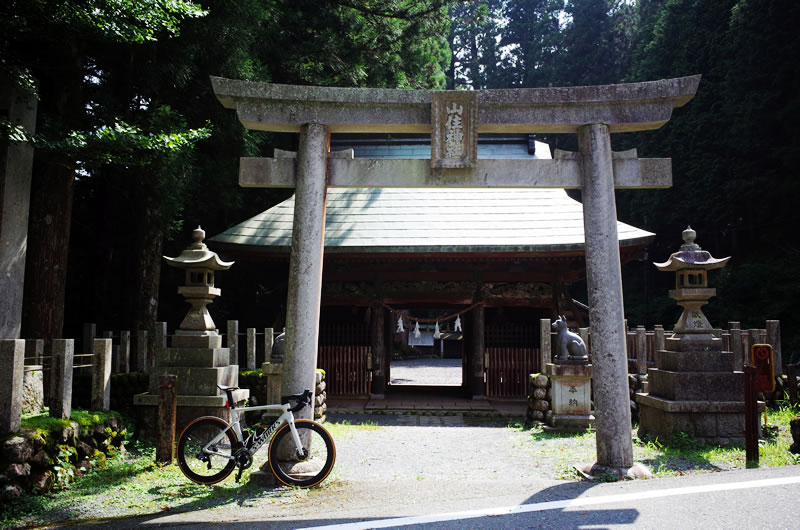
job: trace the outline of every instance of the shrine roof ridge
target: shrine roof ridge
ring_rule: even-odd
[[[435,94],[457,93],[462,94],[473,93],[477,106],[477,133],[574,133],[581,126],[594,123],[608,124],[611,132],[626,132],[660,128],[670,119],[673,108],[683,106],[695,95],[701,75],[686,77],[636,83],[574,87],[501,89],[480,90],[475,92],[371,88],[326,87],[276,84],[211,77],[211,82],[216,96],[225,107],[235,109],[242,124],[249,129],[282,132],[297,132],[305,123],[323,123],[336,133],[363,133],[376,132],[399,133],[431,133],[431,105]]]

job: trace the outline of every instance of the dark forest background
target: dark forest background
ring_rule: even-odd
[[[569,86],[642,81],[703,74],[697,96],[658,131],[614,135],[614,150],[636,147],[641,157],[672,157],[674,186],[667,190],[630,190],[616,193],[619,219],[658,234],[644,257],[623,267],[626,314],[631,325],[674,324],[679,311],[666,294],[674,279],[651,266],[679,248],[681,231],[689,224],[698,232],[697,242],[716,257],[733,256],[728,267],[709,276],[718,294],[705,311],[717,327],[735,319],[747,327],[763,327],[766,319],[781,319],[785,357],[800,358],[797,308],[800,200],[800,45],[795,21],[800,20],[800,4],[793,0],[254,0],[191,2],[179,0],[11,0],[0,7],[0,74],[37,93],[39,109],[36,137],[30,138],[0,119],[5,140],[36,142],[22,337],[79,337],[81,322],[97,322],[100,329],[149,329],[157,319],[178,323],[185,306],[174,290],[183,278],[162,267],[161,256],[180,253],[198,223],[212,236],[286,198],[285,191],[239,189],[238,156],[270,156],[274,147],[293,148],[293,136],[248,132],[213,98],[208,75],[282,83],[345,86],[450,89]],[[219,325],[230,316],[253,328],[271,325],[266,315],[282,304],[279,294],[259,282],[259,266],[242,264],[216,278],[224,297],[211,308]],[[575,136],[541,136],[554,148],[575,149]]]

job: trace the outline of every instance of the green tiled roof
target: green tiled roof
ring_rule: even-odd
[[[329,188],[326,209],[325,246],[327,253],[505,252],[535,252],[583,250],[584,240],[582,204],[570,198],[562,189],[509,189],[487,188],[476,189],[394,188]],[[285,201],[211,238],[210,243],[233,249],[266,252],[288,252],[291,244],[294,196]],[[643,245],[648,243],[655,234],[618,222],[619,239],[622,246]]]

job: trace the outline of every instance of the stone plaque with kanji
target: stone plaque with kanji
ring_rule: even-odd
[[[477,93],[473,91],[447,91],[432,93],[431,117],[432,121],[431,152],[431,168],[474,168],[477,162]]]

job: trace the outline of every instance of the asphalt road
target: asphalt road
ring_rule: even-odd
[[[168,527],[263,528],[324,528],[328,530],[366,528],[638,528],[732,528],[761,529],[800,528],[800,504],[797,500],[800,489],[800,465],[779,468],[757,469],[689,475],[682,477],[609,483],[562,481],[534,492],[522,500],[516,493],[508,494],[499,486],[496,493],[477,498],[442,499],[417,503],[413,497],[401,505],[362,504],[356,499],[346,505],[330,506],[313,514],[296,514],[284,517],[272,512],[268,516],[251,509],[213,513],[196,512],[132,519],[102,524],[118,528],[132,528],[144,526]]]

